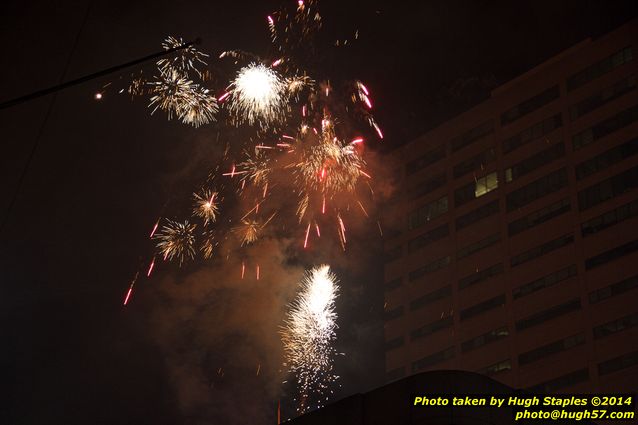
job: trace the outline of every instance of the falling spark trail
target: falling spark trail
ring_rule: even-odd
[[[244,279],[245,269],[245,263],[243,262],[242,261],[241,277],[242,281]]]
[[[155,233],[158,228],[161,218],[158,218],[158,219],[155,224],[151,232],[149,237],[152,239]]]
[[[307,247],[309,234],[310,228],[310,223],[308,223],[308,224],[305,235],[304,246],[304,250]]]
[[[258,264],[256,267],[256,280],[259,280],[260,278],[260,267]]]
[[[150,277],[151,274],[155,264],[155,257],[153,257],[152,261],[149,266],[147,274],[147,277]]]
[[[128,290],[124,300],[123,305],[125,306],[127,305],[133,289],[133,285],[131,285]]]

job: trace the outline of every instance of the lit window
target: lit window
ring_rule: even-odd
[[[475,197],[479,197],[484,195],[490,192],[498,187],[498,183],[497,172],[492,173],[487,175],[483,177],[476,180],[475,191]]]

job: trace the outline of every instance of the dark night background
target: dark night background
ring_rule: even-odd
[[[156,114],[150,117],[144,100],[108,94],[98,103],[92,96],[108,79],[102,79],[1,111],[0,212],[4,225],[0,235],[0,298],[3,392],[0,402],[0,424],[191,424],[252,422],[259,416],[241,397],[256,395],[263,423],[274,423],[280,379],[274,370],[256,378],[250,356],[234,365],[226,352],[230,344],[250,351],[251,343],[238,335],[217,332],[237,318],[218,311],[207,313],[205,301],[191,300],[202,293],[188,287],[189,283],[207,275],[196,267],[178,272],[169,268],[158,270],[152,279],[139,284],[128,309],[120,304],[141,257],[149,252],[148,232],[168,198],[189,195],[207,159],[220,153],[211,129],[194,129]],[[374,1],[320,2],[327,37],[343,39],[358,28],[360,40],[331,72],[360,77],[372,89],[377,119],[386,133],[385,146],[396,146],[489,96],[490,90],[587,37],[599,35],[637,16],[636,1],[450,1],[388,2]],[[5,1],[0,30],[3,42],[0,102],[154,52],[167,35],[204,39],[201,49],[215,56],[222,50],[236,48],[263,53],[269,44],[265,17],[285,3],[279,1],[209,2],[133,2]],[[369,242],[362,236],[339,266],[343,290],[339,303],[339,349],[347,354],[337,362],[342,383],[336,398],[367,390],[383,383],[381,266],[367,267],[379,263],[379,239]],[[203,394],[195,381],[189,395],[191,365],[208,364],[196,373],[209,378]],[[9,207],[35,141],[39,143],[10,212]],[[197,311],[181,314],[180,300]],[[169,337],[182,325],[187,336]],[[227,368],[224,378],[217,371],[217,366]]]

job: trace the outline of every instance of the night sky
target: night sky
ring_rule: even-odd
[[[290,399],[290,387],[282,387],[277,329],[281,306],[285,305],[308,257],[297,258],[286,241],[271,241],[256,249],[255,255],[280,255],[280,264],[267,271],[275,283],[247,284],[242,290],[224,282],[219,262],[192,264],[181,269],[163,265],[150,280],[141,281],[128,308],[120,304],[130,281],[151,250],[147,234],[161,212],[170,213],[170,200],[188,198],[194,186],[206,176],[206,165],[222,151],[212,126],[196,129],[167,119],[160,112],[150,116],[145,101],[107,92],[99,103],[92,96],[115,76],[90,82],[0,112],[2,151],[0,158],[0,216],[4,225],[0,234],[0,303],[4,394],[0,402],[0,424],[144,424],[274,423],[278,398]],[[326,57],[321,69],[343,79],[358,77],[372,90],[377,119],[386,133],[383,149],[399,145],[489,96],[490,90],[587,37],[599,35],[637,16],[636,1],[507,1],[449,1],[387,2],[375,1],[321,2],[326,39],[344,38],[359,29],[359,41],[348,52]],[[227,48],[266,52],[269,42],[265,16],[287,3],[278,1],[210,2],[81,2],[9,1],[4,4],[0,30],[4,49],[0,78],[0,102],[158,51],[166,35],[204,39],[200,49],[214,57]],[[371,389],[383,382],[381,244],[377,232],[360,228],[345,255],[329,247],[315,252],[319,261],[332,263],[341,278],[340,316],[337,371],[342,376],[336,398]],[[23,180],[19,183],[35,143],[37,147]]]

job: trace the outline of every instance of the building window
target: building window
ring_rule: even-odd
[[[391,310],[385,312],[385,320],[388,321],[396,319],[400,317],[404,314],[404,308],[402,305]]]
[[[418,328],[411,332],[411,340],[414,340],[430,335],[439,331],[453,326],[453,318],[454,317],[451,316],[441,319]]]
[[[573,136],[572,141],[574,150],[580,149],[612,133],[625,127],[638,120],[638,105],[634,105],[634,106],[600,122],[597,124]]]
[[[524,252],[511,258],[510,265],[514,267],[547,254],[570,244],[574,241],[573,234],[567,234]]]
[[[607,286],[603,288],[593,291],[589,293],[589,298],[590,304],[594,304],[608,299],[617,296],[625,294],[627,292],[638,288],[638,274],[631,277]]]
[[[570,349],[577,346],[583,345],[585,342],[585,336],[583,332],[551,343],[523,353],[519,355],[518,360],[520,366],[525,365],[540,360],[544,358]]]
[[[638,186],[638,165],[611,178],[605,180],[578,192],[579,211],[583,211],[622,194],[635,188]]]
[[[541,278],[513,289],[513,299],[517,299],[554,285],[577,275],[577,266],[574,264],[555,272]]]
[[[498,275],[502,273],[504,269],[502,263],[497,264],[462,278],[459,281],[459,290],[467,287],[484,281],[494,276]]]
[[[598,364],[598,371],[599,375],[604,375],[619,371],[636,365],[638,364],[638,351],[634,351],[618,357],[602,362]]]
[[[565,198],[548,206],[538,210],[520,219],[514,221],[508,224],[508,233],[510,237],[529,229],[533,228],[565,213],[570,211],[571,207],[569,198]]]
[[[389,292],[400,287],[401,286],[403,282],[403,278],[401,276],[400,278],[394,279],[390,281],[385,284],[384,289],[387,292]]]
[[[403,365],[402,367],[396,368],[387,372],[386,373],[386,382],[389,382],[397,380],[403,378],[405,375],[405,368]]]
[[[421,226],[429,222],[430,220],[435,218],[448,211],[448,199],[446,195],[444,197],[425,205],[410,213],[408,217],[408,227],[410,231]]]
[[[466,246],[457,251],[457,260],[471,255],[482,250],[487,248],[500,242],[500,234],[496,233],[476,242]]]
[[[506,203],[508,212],[518,209],[547,195],[555,192],[565,187],[568,181],[566,168],[562,168],[536,180],[506,195]]]
[[[494,364],[481,369],[476,372],[479,373],[484,374],[490,376],[503,371],[511,370],[511,362],[509,358],[505,360],[501,361]]]
[[[560,95],[559,85],[556,85],[535,96],[528,99],[505,112],[501,116],[501,123],[503,126],[509,124],[526,115],[540,108],[558,98]]]
[[[505,179],[507,183],[509,183],[514,180],[527,174],[538,170],[543,166],[565,156],[565,147],[564,143],[560,142],[520,162],[505,170]]]
[[[496,152],[494,148],[491,148],[464,161],[454,166],[453,171],[454,178],[460,177],[466,174],[479,169],[483,170],[485,165],[492,162],[496,159]]]
[[[394,338],[388,341],[384,344],[384,350],[387,352],[403,346],[404,344],[404,338],[405,337],[401,336],[400,337]]]
[[[515,326],[517,331],[524,330],[533,327],[550,320],[581,309],[581,302],[579,298],[575,298],[566,302],[549,308],[529,316],[523,319],[516,321]]]
[[[413,187],[408,191],[408,195],[410,199],[415,199],[423,196],[445,185],[447,180],[445,173],[442,173],[432,178]]]
[[[636,75],[633,75],[618,82],[613,85],[606,88],[602,91],[584,99],[569,108],[571,120],[573,121],[582,116],[634,90],[637,82]]]
[[[496,308],[505,305],[505,296],[506,295],[502,294],[477,304],[465,309],[460,311],[460,320],[463,321]]]
[[[503,145],[503,150],[506,154],[530,142],[538,139],[550,133],[556,129],[562,127],[562,118],[560,113],[559,113],[541,121],[526,129],[519,133],[504,140]]]
[[[509,331],[506,325],[497,329],[492,330],[484,334],[464,342],[461,344],[461,348],[462,352],[467,352],[476,349],[493,342],[498,341],[505,338],[509,335]]]
[[[455,206],[460,206],[474,199],[482,196],[498,188],[498,183],[497,172],[494,172],[477,179],[473,182],[460,188],[455,191]]]
[[[622,317],[612,321],[593,327],[593,334],[595,339],[600,339],[616,333],[621,332],[634,327],[638,326],[638,312]]]
[[[633,253],[638,251],[638,239],[633,241],[632,241],[604,252],[596,256],[588,258],[585,262],[586,271],[602,265],[609,262]]]
[[[416,280],[425,275],[431,273],[449,265],[451,258],[450,256],[446,256],[424,266],[410,272],[409,275],[409,280],[412,281]]]
[[[451,297],[452,293],[452,289],[451,285],[447,285],[439,289],[424,295],[416,299],[410,303],[410,310],[414,311],[424,307],[438,300],[446,298]]]
[[[487,121],[474,128],[451,140],[450,143],[452,152],[455,152],[490,134],[494,132],[494,123],[492,119]]]
[[[402,256],[403,252],[403,248],[400,244],[399,246],[389,250],[384,253],[384,263],[389,263],[398,259]]]
[[[408,243],[408,253],[412,253],[428,245],[449,235],[449,227],[447,223],[434,229],[415,238],[411,239]]]
[[[406,175],[410,175],[415,173],[438,161],[446,156],[445,146],[440,146],[440,147],[429,152],[423,155],[418,158],[407,163],[406,168]]]
[[[567,90],[571,91],[609,72],[615,68],[632,60],[633,56],[631,47],[627,47],[612,55],[591,65],[575,74],[571,76],[567,79]]]
[[[599,216],[593,218],[581,224],[581,232],[583,237],[591,235],[629,219],[638,215],[638,199],[607,212]]]
[[[576,176],[577,180],[580,180],[607,168],[613,165],[631,157],[638,153],[638,138],[634,138],[634,139],[621,145],[615,147],[586,161],[582,162],[575,167]]]
[[[458,230],[468,226],[481,220],[497,213],[500,211],[499,206],[499,200],[497,199],[486,204],[470,212],[463,215],[456,219],[456,229]]]
[[[412,363],[412,372],[415,373],[427,368],[431,366],[444,361],[455,357],[455,350],[453,346],[446,349],[432,354],[422,358],[419,360]]]
[[[563,388],[569,387],[588,380],[589,378],[589,372],[588,368],[584,368],[541,383],[527,389],[531,393],[550,393]]]

